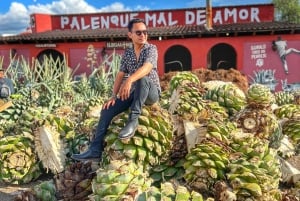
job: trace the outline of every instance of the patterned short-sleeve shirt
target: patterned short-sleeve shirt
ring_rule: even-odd
[[[157,70],[157,56],[158,58],[157,48],[155,45],[146,43],[142,48],[142,49],[140,53],[139,60],[137,61],[135,53],[133,47],[127,48],[125,51],[121,61],[120,70],[121,71],[129,75],[129,76],[132,74],[145,63],[149,62],[153,65],[152,69],[148,75],[149,79],[153,82],[160,92],[161,90],[158,73]],[[135,87],[134,85],[133,88]]]

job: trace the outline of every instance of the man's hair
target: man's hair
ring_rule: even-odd
[[[144,20],[139,18],[134,18],[136,19],[133,19],[129,22],[128,27],[128,31],[131,32],[134,24],[137,23],[144,23],[146,25],[145,21]]]

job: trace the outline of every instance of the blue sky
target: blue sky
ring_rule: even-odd
[[[12,1],[2,0],[0,8],[0,35],[11,34],[17,34],[23,32],[29,25],[29,15],[33,13],[65,14],[72,13],[86,13],[103,12],[126,11],[150,10],[165,9],[188,8],[201,7],[205,7],[206,0],[155,0],[142,1],[136,0],[135,1],[129,0],[53,0],[18,0]],[[273,0],[227,0],[229,1],[221,0],[211,0],[213,6],[240,5],[245,5],[271,3]]]

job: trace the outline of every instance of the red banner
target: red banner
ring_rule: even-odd
[[[206,8],[192,8],[190,9],[162,10],[131,12],[119,12],[105,13],[83,14],[59,15],[55,15],[51,16],[52,26],[52,30],[62,29],[60,30],[69,29],[81,30],[90,29],[100,29],[121,28],[126,27],[129,21],[134,18],[143,18],[149,27],[171,26],[178,25],[202,25],[206,23]],[[214,25],[223,24],[239,23],[260,22],[274,21],[274,6],[271,4],[264,4],[262,5],[234,6],[224,7],[214,7],[212,10],[212,22]]]

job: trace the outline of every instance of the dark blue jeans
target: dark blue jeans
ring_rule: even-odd
[[[104,139],[111,121],[115,116],[129,109],[130,108],[129,120],[134,120],[138,118],[141,113],[142,105],[151,105],[159,100],[159,91],[150,79],[146,75],[145,77],[140,79],[141,80],[136,81],[136,87],[134,91],[130,95],[128,99],[122,101],[120,98],[116,99],[115,104],[107,109],[102,109],[99,121],[97,127],[95,137],[92,141],[90,145],[90,150],[97,153],[101,153],[104,149]]]

